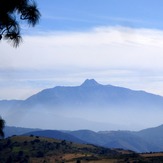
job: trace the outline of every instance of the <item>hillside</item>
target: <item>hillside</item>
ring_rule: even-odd
[[[76,162],[78,160],[87,160],[87,162],[92,161],[90,160],[108,159],[113,158],[119,156],[121,156],[121,152],[118,152],[118,151],[100,147],[89,145],[85,145],[77,144],[70,142],[64,140],[62,141],[55,139],[51,139],[42,137],[28,136],[16,136],[2,140],[0,140],[0,162],[61,162],[59,163],[66,161]],[[126,151],[129,155],[134,153],[132,152]],[[139,159],[138,155],[137,158]]]
[[[61,131],[53,130],[45,130],[43,131],[35,131],[26,133],[23,135],[27,135],[29,136],[31,135],[45,137],[49,138],[53,138],[57,139],[70,141],[78,143],[86,143],[86,142],[68,133],[65,133]]]
[[[113,148],[121,148],[131,150],[137,152],[158,152],[163,151],[163,125],[160,126],[151,128],[149,128],[139,131],[106,131],[94,132],[89,130],[85,130],[71,131],[69,133],[84,141],[92,144],[99,145],[104,147]]]
[[[123,163],[130,162],[142,162],[163,161],[162,153],[155,155],[148,154],[144,155],[142,154],[140,155],[130,151],[118,149],[111,149],[90,145],[82,144],[78,144],[70,142],[64,140],[62,141],[60,140],[41,137],[29,136],[15,136],[6,139],[0,140],[0,162],[21,162],[25,163],[29,162],[34,163],[46,162],[51,163],[62,163],[66,162],[75,163],[94,163],[92,162],[101,163],[106,163],[119,162]]]
[[[161,147],[161,150],[159,151],[163,151],[163,125],[159,125],[161,126],[145,129],[140,131],[136,133],[138,136],[144,139],[152,144],[153,144],[158,148],[154,149],[158,151],[159,148],[157,147]]]
[[[29,135],[42,136],[50,138],[56,138],[61,140],[65,140],[84,144],[87,143],[96,145],[109,148],[119,148],[123,149],[130,150],[141,153],[144,152],[159,152],[163,150],[162,142],[161,144],[159,144],[162,139],[162,135],[157,136],[158,140],[154,137],[150,139],[147,139],[146,136],[139,136],[139,132],[124,131],[120,131],[100,132],[96,132],[88,130],[68,131],[42,130],[44,131],[36,131],[28,133],[23,134],[25,135]]]
[[[125,149],[132,150],[136,152],[148,152],[153,151],[154,153],[155,149],[157,151],[161,151],[159,147],[161,146],[157,146],[157,147],[142,137],[137,136],[135,133],[136,132],[124,131],[119,131],[101,132],[82,131],[78,130],[80,131],[74,131],[70,133],[74,136],[88,142],[92,144],[99,145],[104,147],[113,148],[120,148]]]
[[[4,131],[5,131],[5,136],[10,135],[8,136],[17,135],[25,135],[30,136],[30,135],[47,137],[48,138],[57,138],[57,139],[69,141],[78,143],[87,144],[87,143],[105,147],[112,148],[121,148],[134,151],[137,152],[158,152],[163,151],[163,147],[162,140],[163,136],[162,132],[163,128],[162,124],[161,126],[150,128],[135,132],[131,131],[104,131],[96,132],[89,130],[64,131],[54,130],[41,130],[24,128],[14,127],[6,127]],[[15,132],[18,131],[17,133]]]

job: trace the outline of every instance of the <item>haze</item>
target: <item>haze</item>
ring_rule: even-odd
[[[138,1],[125,0],[121,1],[117,0],[77,0],[58,0],[60,1],[49,0],[45,1],[39,0],[37,2],[42,14],[42,18],[38,26],[33,29],[27,27],[23,27],[23,42],[17,50],[4,41],[0,43],[0,99],[25,99],[34,94],[44,89],[59,86],[73,86],[80,85],[86,78],[93,78],[102,84],[108,84],[125,87],[136,90],[142,90],[163,96],[163,16],[162,8],[163,4],[163,0],[136,0]],[[146,118],[147,122],[147,126],[156,125],[162,121],[158,118],[159,114],[152,118],[152,113]],[[99,118],[96,113],[93,119],[88,112],[86,119],[92,121]],[[105,123],[105,117],[99,120],[99,122]],[[10,119],[10,125],[16,120]],[[137,113],[128,114],[132,119],[132,115]],[[109,123],[114,122],[111,118]],[[125,121],[125,117],[120,121]],[[132,129],[137,129],[140,127],[136,127]],[[153,119],[157,120],[152,123]],[[131,129],[133,127],[125,127]],[[108,114],[113,115],[110,112]]]

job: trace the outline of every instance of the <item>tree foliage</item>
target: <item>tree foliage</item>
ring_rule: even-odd
[[[34,27],[39,21],[41,15],[34,0],[0,0],[0,40],[3,39],[5,39],[9,41],[13,44],[14,47],[17,47],[21,41],[22,40],[20,30],[21,32],[20,24],[20,20],[24,20],[27,24]]]
[[[5,125],[5,121],[0,117],[0,137],[4,137],[4,134],[3,129]]]

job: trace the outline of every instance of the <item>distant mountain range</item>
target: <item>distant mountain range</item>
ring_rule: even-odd
[[[21,107],[23,108],[27,108],[40,106],[43,107],[43,106],[48,107],[55,109],[57,107],[61,107],[65,108],[65,106],[68,107],[87,107],[85,108],[92,107],[115,107],[119,108],[119,106],[122,108],[136,106],[140,108],[148,107],[148,109],[153,107],[158,108],[162,108],[163,106],[163,97],[145,92],[143,91],[135,91],[125,88],[108,85],[103,85],[98,83],[93,79],[88,80],[87,78],[83,84],[79,86],[69,87],[58,86],[54,88],[48,89],[46,89],[30,97],[24,101],[22,102]]]
[[[5,132],[6,136],[19,135],[31,135],[44,137],[53,138],[61,140],[65,140],[74,142],[78,143],[91,144],[97,145],[110,148],[119,148],[132,150],[138,152],[156,152],[163,151],[163,125],[160,126],[152,128],[150,128],[135,132],[133,131],[104,131],[96,132],[89,130],[66,131],[52,130],[45,130],[33,129],[25,128],[11,127],[7,127],[5,128]]]
[[[60,129],[66,130],[67,129],[73,130],[82,129],[87,129],[99,131],[100,130],[107,130],[128,129],[135,130],[157,125],[162,124],[163,106],[163,97],[142,91],[137,91],[121,87],[114,86],[110,85],[103,85],[98,83],[93,79],[86,79],[84,83],[79,86],[59,86],[52,88],[46,89],[30,97],[25,100],[13,100],[9,101],[5,100],[0,101],[0,114],[6,121],[8,125],[20,126],[33,128]]]

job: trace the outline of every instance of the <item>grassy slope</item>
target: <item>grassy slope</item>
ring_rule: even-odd
[[[160,155],[156,157],[155,156],[151,157],[148,156],[150,155],[140,155],[135,153],[131,151],[116,149],[110,149],[96,146],[92,145],[82,144],[78,144],[66,141],[62,141],[48,138],[32,136],[16,136],[2,140],[0,140],[0,162],[2,163],[11,162],[9,163],[16,162],[20,162],[27,163],[25,162],[38,163],[44,162],[53,163],[62,162],[77,163],[77,162],[84,163],[88,163],[86,162],[93,163],[110,163],[119,161],[123,162],[132,161],[149,161],[151,158],[160,159]]]

